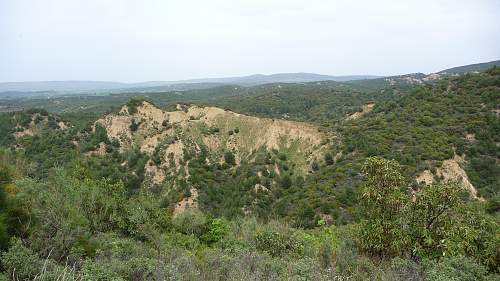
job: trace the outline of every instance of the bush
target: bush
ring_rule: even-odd
[[[421,281],[423,278],[420,272],[420,268],[418,264],[409,259],[404,259],[397,257],[392,260],[390,264],[389,273],[393,280]]]
[[[173,127],[172,126],[168,120],[164,120],[162,123],[162,125],[165,129],[169,129]]]
[[[19,191],[18,196],[31,199],[22,201],[23,207],[30,211],[30,216],[36,219],[36,228],[30,237],[32,248],[37,250],[40,255],[44,256],[51,252],[53,257],[58,258],[66,256],[72,247],[80,245],[86,245],[88,240],[94,233],[106,231],[113,229],[119,229],[123,222],[123,213],[125,189],[122,184],[111,184],[108,179],[92,180],[84,177],[80,179],[74,177],[65,172],[59,170],[46,182],[39,182],[26,179],[18,182]]]
[[[358,281],[371,280],[384,280],[380,278],[374,278],[380,270],[373,263],[370,259],[364,256],[358,254],[355,248],[351,246],[347,247],[343,247],[337,252],[336,261],[336,272],[341,276],[346,276],[346,280],[354,280]]]
[[[235,157],[233,153],[229,151],[227,151],[226,153],[225,151],[224,158],[225,162],[229,165],[232,166],[236,164],[235,159]]]
[[[8,228],[7,226],[6,219],[6,215],[1,213],[0,214],[0,250],[7,248],[9,240]]]
[[[269,253],[272,257],[282,257],[286,254],[301,254],[303,251],[303,245],[296,239],[290,235],[285,235],[281,233],[274,231],[265,231],[259,233],[255,236],[255,240],[256,248],[261,251]]]
[[[180,247],[184,249],[190,250],[192,251],[197,249],[201,244],[200,240],[193,234],[189,234],[189,235],[173,231],[169,233],[167,233],[162,235],[162,242],[168,247]]]
[[[106,265],[102,265],[96,262],[90,261],[86,261],[82,269],[82,281],[93,281],[97,280],[102,281],[126,281],[114,272]]]
[[[289,175],[285,174],[281,179],[281,186],[286,189],[287,188],[291,187],[292,183],[291,177]]]
[[[205,262],[199,266],[200,270],[200,277],[191,280],[290,280],[287,275],[283,274],[286,269],[286,263],[276,259],[272,259],[269,255],[245,250],[238,250],[233,253],[215,248],[209,248],[203,252],[203,258]]]
[[[141,105],[145,100],[145,98],[141,96],[137,97],[135,97],[131,98],[127,104],[126,103],[128,110],[129,114],[132,115],[136,113],[137,113],[137,107]]]
[[[334,159],[331,153],[326,153],[324,157],[325,163],[327,165],[333,165],[334,163]]]
[[[320,167],[319,168],[319,164],[315,161],[313,161],[311,165],[311,169],[314,171],[318,171]]]
[[[426,280],[445,281],[449,280],[458,281],[467,281],[498,280],[499,276],[487,276],[487,269],[470,258],[461,256],[459,257],[446,257],[438,261],[432,260],[425,260],[423,263],[424,275]]]
[[[173,218],[172,223],[175,229],[180,232],[189,235],[193,234],[199,237],[204,234],[205,230],[206,222],[207,220],[204,214],[197,210],[193,210],[189,209],[191,210],[186,210]]]
[[[9,276],[14,276],[18,279],[24,280],[25,279],[31,279],[35,277],[40,271],[43,265],[42,261],[32,252],[29,248],[25,247],[20,239],[15,238],[11,243],[12,244],[8,251],[1,255],[1,263]]]
[[[225,220],[221,219],[214,219],[209,223],[208,224],[207,229],[207,233],[203,236],[203,240],[208,243],[210,244],[218,242],[228,234],[230,230],[230,226],[229,225]]]
[[[133,132],[137,131],[137,130],[139,127],[141,123],[142,122],[138,122],[134,119],[132,119],[130,126],[129,126],[131,131]]]

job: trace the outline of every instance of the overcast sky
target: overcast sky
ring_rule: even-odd
[[[336,75],[364,74],[387,75],[414,72],[431,72],[454,66],[500,59],[500,0],[384,0],[380,1],[326,0],[177,0],[0,0],[0,81],[67,80],[107,80],[129,82],[247,75],[256,73],[307,72]]]

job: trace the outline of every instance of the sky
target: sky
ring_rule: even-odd
[[[235,76],[289,72],[310,72],[333,75],[351,75],[355,74],[388,75],[418,72],[430,73],[451,67],[500,59],[500,0],[494,0],[304,0],[135,0],[0,0],[0,81],[89,80],[132,82]]]

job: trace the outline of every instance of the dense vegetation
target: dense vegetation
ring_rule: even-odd
[[[392,91],[360,91],[355,87],[334,82],[315,82],[317,83],[299,84],[287,84],[271,85],[259,88],[253,89],[248,94],[222,98],[209,102],[212,104],[238,112],[254,115],[273,118],[286,118],[294,120],[319,123],[325,126],[334,126],[336,122],[344,118],[349,114],[358,111],[363,104],[375,101],[384,100],[392,95]]]
[[[224,87],[183,92],[181,97],[155,95],[129,100],[130,96],[113,96],[119,103],[111,102],[109,97],[85,97],[89,110],[70,110],[60,116],[41,109],[0,114],[0,280],[384,280],[500,280],[500,194],[499,137],[500,71],[495,68],[482,73],[447,78],[419,86],[390,87],[378,80],[372,85],[327,82],[317,83],[270,85],[248,88]],[[221,106],[238,112],[273,118],[286,118],[319,124],[337,138],[322,159],[311,164],[310,171],[306,176],[295,173],[293,159],[283,150],[255,151],[252,161],[237,162],[233,153],[226,150],[220,163],[207,162],[208,152],[202,148],[196,153],[186,149],[181,164],[187,166],[160,184],[147,183],[145,175],[146,166],[161,162],[159,150],[147,155],[135,146],[124,151],[116,140],[108,139],[106,129],[93,123],[109,106],[127,102],[129,111],[134,111],[144,98],[169,107],[180,100]],[[464,156],[464,168],[483,200],[475,199],[457,183],[436,182],[430,185],[416,184],[414,176],[425,169],[433,171],[455,155]],[[174,213],[176,203],[191,196],[194,189],[198,194],[198,208]],[[372,101],[375,109],[357,119],[345,118]],[[139,124],[132,121],[130,130],[138,130]],[[234,128],[228,134],[240,134],[240,128]],[[215,126],[209,133],[221,133]]]
[[[479,189],[480,194],[485,197],[492,197],[499,191],[500,181],[500,168],[497,162],[500,155],[500,149],[497,145],[500,141],[500,119],[495,111],[500,103],[499,87],[500,83],[500,69],[495,68],[480,75],[466,75],[441,81],[416,89],[414,93],[377,104],[370,115],[346,125],[342,130],[344,138],[344,151],[357,153],[363,156],[381,156],[396,160],[405,166],[411,176],[423,170],[438,167],[443,160],[454,158],[454,154],[465,155],[470,158],[468,169],[471,180]]]

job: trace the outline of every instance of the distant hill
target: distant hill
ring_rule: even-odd
[[[150,81],[135,83],[127,83],[108,81],[51,81],[29,82],[12,82],[0,83],[0,98],[47,96],[74,94],[101,94],[116,93],[139,92],[148,93],[168,91],[180,91],[196,89],[202,89],[224,85],[255,86],[274,83],[300,83],[322,81],[348,82],[369,89],[378,88],[382,85],[394,86],[396,84],[418,84],[426,81],[438,79],[442,76],[453,75],[486,70],[500,64],[500,60],[490,62],[467,65],[447,69],[428,75],[421,73],[407,74],[388,77],[368,75],[335,76],[312,73],[280,73],[267,75],[257,74],[247,76],[212,78],[193,79],[173,81]]]
[[[407,88],[416,85],[434,81],[450,76],[461,75],[461,74],[477,72],[483,72],[496,66],[500,66],[500,60],[496,61],[460,66],[443,70],[438,72],[428,74],[420,73],[412,73],[401,75],[390,76],[371,79],[365,79],[346,81],[349,85],[358,87],[358,89],[371,90],[375,90],[387,87],[393,87],[397,86],[401,89]]]
[[[115,89],[128,87],[126,83],[115,82],[105,81],[38,81],[35,82],[10,82],[0,83],[0,92],[14,91],[21,92],[29,92],[54,91],[63,92],[68,91],[90,91],[102,89]]]
[[[362,75],[340,76],[334,76],[311,73],[279,73],[268,75],[258,74],[247,76],[238,77],[216,78],[186,80],[181,82],[188,83],[197,83],[208,82],[213,83],[236,84],[246,86],[250,86],[281,82],[284,83],[299,83],[303,82],[326,81],[345,81],[367,79],[377,78],[381,76]]]
[[[153,92],[169,90],[181,90],[198,89],[221,85],[222,84],[232,84],[244,86],[253,86],[272,83],[295,83],[321,81],[331,80],[332,81],[343,81],[378,78],[378,76],[361,75],[343,76],[333,76],[310,73],[281,73],[277,74],[265,75],[260,74],[238,77],[212,78],[183,80],[177,81],[154,81],[135,83],[125,83],[105,81],[51,81],[29,82],[12,82],[0,83],[0,94],[7,92],[40,92],[51,92],[52,95],[54,92],[67,93],[81,93],[111,91],[115,93],[122,92],[136,91]]]
[[[480,63],[462,66],[446,69],[436,73],[440,74],[460,74],[472,72],[477,72],[484,71],[491,68],[495,66],[500,66],[500,60],[496,60],[498,61],[493,61],[484,63]]]

